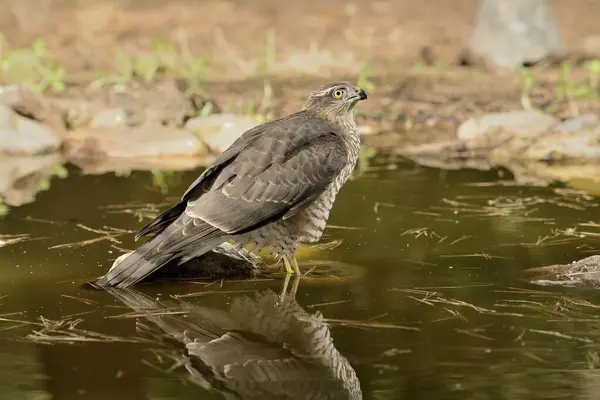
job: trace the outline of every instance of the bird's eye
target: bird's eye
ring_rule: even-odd
[[[337,99],[341,98],[344,94],[345,93],[344,90],[340,89],[335,89],[337,90],[333,91],[332,96]]]

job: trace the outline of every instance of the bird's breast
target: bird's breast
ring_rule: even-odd
[[[354,167],[354,163],[344,168],[339,175],[328,187],[310,206],[306,208],[302,214],[306,222],[302,230],[300,242],[315,242],[320,240],[338,192],[343,185],[349,178]]]

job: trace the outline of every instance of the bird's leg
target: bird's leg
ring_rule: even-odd
[[[294,255],[289,256],[283,256],[283,261],[286,272],[283,288],[281,292],[280,299],[283,299],[286,295],[291,275],[293,274],[295,275],[290,294],[294,299],[296,294],[298,287],[301,274],[297,261]]]
[[[287,256],[283,256],[283,261],[287,276],[293,273],[294,272],[291,265],[289,258]]]
[[[295,255],[292,254],[291,256],[283,256],[284,264],[287,273],[289,274],[294,273],[298,275],[302,275],[301,274]]]
[[[301,271],[300,271],[298,263],[296,258],[294,254],[292,257],[292,267],[297,276],[300,277],[301,275]]]

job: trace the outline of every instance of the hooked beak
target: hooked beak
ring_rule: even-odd
[[[355,98],[359,99],[356,101],[359,101],[367,99],[367,95],[365,91],[358,86],[355,85],[354,87],[355,91]]]

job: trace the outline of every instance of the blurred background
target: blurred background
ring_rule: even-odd
[[[10,117],[21,124],[2,130],[1,153],[16,155],[57,153],[55,157],[22,167],[1,167],[16,179],[55,164],[73,163],[88,172],[140,169],[183,169],[205,164],[250,126],[299,110],[310,90],[329,80],[353,80],[371,94],[356,116],[367,146],[403,154],[409,146],[455,139],[459,126],[469,118],[500,111],[538,110],[562,119],[595,111],[600,75],[600,38],[595,16],[600,6],[596,1],[432,0],[425,3],[409,1],[306,1],[285,5],[273,1],[88,1],[62,0],[18,1],[2,0],[0,22],[0,103],[5,105],[0,122],[6,126]],[[9,204],[28,202],[32,195],[11,192],[12,182],[1,182],[0,189]],[[525,116],[513,116],[501,124],[523,125]],[[563,149],[550,146],[545,153],[564,153]]]

